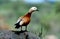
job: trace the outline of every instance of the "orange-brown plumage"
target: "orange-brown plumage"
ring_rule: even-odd
[[[14,28],[19,28],[20,26],[22,31],[22,27],[22,26],[26,26],[26,31],[27,29],[27,25],[30,23],[31,17],[32,12],[36,11],[38,9],[36,7],[32,7],[26,15],[20,17],[15,25],[17,26]]]

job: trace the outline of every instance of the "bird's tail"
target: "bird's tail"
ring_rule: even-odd
[[[17,29],[20,27],[19,23],[16,23],[15,25],[15,29],[16,27]]]

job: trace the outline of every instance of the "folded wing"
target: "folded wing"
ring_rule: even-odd
[[[15,25],[17,26],[14,28],[19,28],[21,26],[22,22],[22,17],[20,17],[17,21]]]

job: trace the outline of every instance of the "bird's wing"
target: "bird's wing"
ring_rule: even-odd
[[[23,19],[22,15],[21,18],[20,16],[16,23],[17,23],[21,21],[22,21],[22,17]]]
[[[15,25],[16,25],[15,28],[19,28],[20,26],[20,22],[22,21],[23,17],[20,17],[17,21]]]

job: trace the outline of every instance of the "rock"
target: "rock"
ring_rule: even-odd
[[[5,30],[0,30],[0,39],[39,39],[41,38],[32,33],[28,31],[17,31]]]

